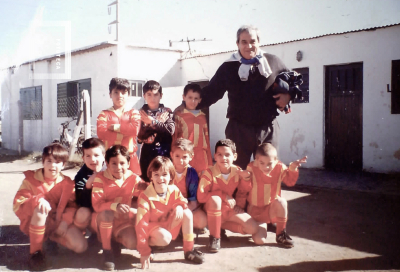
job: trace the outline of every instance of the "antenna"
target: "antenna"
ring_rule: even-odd
[[[116,37],[115,41],[118,41],[118,37],[119,23],[119,4],[119,0],[115,0],[115,1],[109,4],[108,7],[108,14],[111,15],[111,7],[112,5],[116,5],[116,20],[113,21],[108,24],[108,30],[111,35],[111,25],[114,24],[116,25]]]
[[[188,50],[185,54],[184,57],[186,57],[188,53],[192,56],[193,56],[192,51],[190,46],[190,42],[197,42],[208,41],[212,41],[212,39],[205,39],[207,38],[201,39],[195,39],[189,40],[188,36],[185,41],[184,39],[177,41],[175,41],[169,40],[169,46],[172,47],[173,43],[176,43],[187,42],[188,46]]]

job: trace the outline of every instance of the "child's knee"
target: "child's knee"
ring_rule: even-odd
[[[255,220],[251,218],[252,219],[250,219],[245,223],[246,227],[246,230],[249,234],[253,234],[257,233],[258,229],[259,226]]]
[[[89,208],[82,207],[78,209],[75,215],[75,220],[79,222],[85,222],[89,221],[91,216],[91,212]]]
[[[134,236],[130,236],[123,239],[123,245],[128,249],[132,250],[136,249],[137,244],[136,237]]]
[[[255,244],[260,245],[266,244],[267,242],[267,226],[266,224],[262,224],[258,226],[258,229],[256,233],[252,235],[253,240]]]
[[[81,240],[75,244],[74,249],[73,251],[77,253],[82,253],[86,251],[88,247],[87,241],[84,239],[82,240]]]
[[[222,201],[220,197],[218,196],[211,196],[211,197],[207,202],[207,204],[208,208],[213,209],[221,209],[222,203]]]
[[[166,246],[170,244],[172,240],[172,234],[168,231],[164,229],[160,229],[157,231],[155,231],[150,234],[151,235],[151,239],[152,245],[161,246]]]

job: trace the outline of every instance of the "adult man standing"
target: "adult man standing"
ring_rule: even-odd
[[[273,94],[275,77],[282,72],[287,72],[289,71],[280,59],[274,55],[263,52],[260,49],[258,29],[252,26],[242,26],[237,32],[237,40],[238,52],[234,53],[229,59],[220,66],[216,73],[210,81],[209,85],[203,88],[202,100],[198,107],[199,108],[209,107],[223,97],[227,90],[228,94],[229,103],[227,111],[227,117],[229,121],[225,130],[226,138],[233,140],[236,144],[238,156],[236,164],[245,170],[258,145],[264,143],[270,143],[278,148],[279,125],[275,117],[279,115],[277,108],[282,111],[289,102],[291,98],[290,93]]]

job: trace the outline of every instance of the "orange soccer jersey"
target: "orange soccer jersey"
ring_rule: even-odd
[[[174,141],[179,138],[184,138],[190,140],[194,145],[194,156],[191,162],[191,166],[199,173],[204,170],[205,170],[210,166],[212,166],[212,158],[210,148],[209,136],[206,118],[206,115],[202,112],[195,114],[186,109],[182,112],[177,112],[174,117],[176,125],[174,137]]]
[[[106,150],[112,146],[117,145],[122,145],[126,147],[131,154],[130,167],[129,169],[133,172],[139,175],[141,174],[138,159],[136,155],[136,152],[138,148],[136,139],[140,128],[140,115],[138,111],[134,109],[124,111],[121,115],[115,111],[113,107],[102,111],[99,115],[97,119],[97,133],[99,138],[104,142]],[[112,125],[113,127],[113,131],[107,129]]]
[[[156,192],[152,184],[150,184],[144,192],[139,196],[138,203],[138,208],[136,220],[137,248],[139,252],[142,256],[146,256],[150,255],[151,251],[148,241],[151,232],[159,227],[164,228],[171,232],[173,239],[175,239],[179,233],[181,225],[177,225],[174,229],[171,229],[171,225],[173,218],[171,215],[176,207],[180,205],[185,209],[187,208],[187,201],[178,188],[174,185],[169,185],[167,191],[165,199],[159,196]]]

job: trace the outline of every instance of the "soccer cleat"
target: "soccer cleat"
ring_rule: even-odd
[[[210,239],[208,247],[210,252],[214,253],[218,252],[221,247],[220,244],[220,240],[221,240],[220,238],[216,238],[211,235],[210,234]]]
[[[114,258],[112,250],[104,250],[103,248],[103,269],[109,271],[113,271],[115,267],[114,260]]]
[[[46,260],[45,256],[42,251],[36,251],[35,253],[31,254],[30,253],[29,266],[30,271],[44,271],[50,268],[51,268],[48,264]]]
[[[184,255],[186,260],[190,261],[197,264],[202,264],[204,261],[204,254],[200,251],[196,249],[193,249],[193,250],[185,252]]]
[[[276,236],[276,242],[284,247],[289,248],[294,247],[294,243],[290,236],[287,233],[285,228],[280,234]]]

